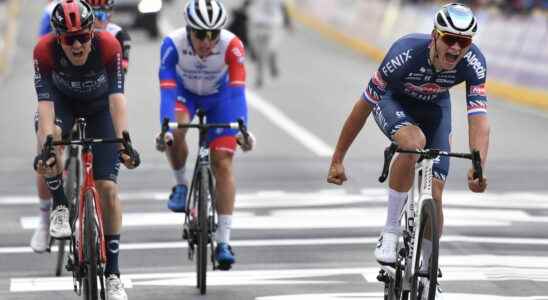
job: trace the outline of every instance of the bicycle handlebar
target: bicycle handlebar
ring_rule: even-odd
[[[209,129],[224,128],[237,129],[242,133],[245,143],[248,143],[249,135],[248,131],[243,119],[239,118],[237,122],[225,123],[215,123],[209,124],[205,123],[197,124],[180,124],[176,122],[169,122],[169,118],[164,118],[162,125],[160,136],[160,140],[164,142],[164,136],[169,130],[185,128],[193,128],[206,131],[211,130]],[[171,147],[172,141],[168,141],[167,145]]]
[[[390,164],[394,155],[397,151],[398,153],[417,154],[422,158],[429,159],[433,159],[439,156],[444,156],[460,158],[467,159],[471,159],[474,171],[474,179],[479,177],[480,183],[483,179],[483,174],[481,164],[481,159],[480,154],[478,150],[474,150],[470,153],[456,153],[444,151],[437,149],[415,149],[417,150],[401,149],[394,141],[389,147],[385,148],[384,153],[384,162],[382,171],[381,176],[377,179],[382,183],[387,179],[389,171]]]
[[[123,130],[123,138],[92,138],[74,139],[70,139],[57,141],[53,141],[53,135],[48,135],[44,144],[41,155],[44,162],[49,158],[49,154],[53,151],[53,146],[72,145],[81,145],[83,146],[95,144],[116,143],[122,144],[129,155],[131,160],[134,160],[133,154],[134,152],[131,144],[131,140],[128,132]]]

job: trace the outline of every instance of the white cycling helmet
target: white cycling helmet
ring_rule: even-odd
[[[461,4],[455,3],[451,3],[443,6],[436,14],[434,20],[434,27],[440,31],[464,36],[473,37],[477,31],[477,21],[471,9]]]
[[[220,30],[225,24],[227,20],[227,14],[223,5],[218,0],[190,0],[186,5],[184,15],[187,25],[196,30]]]

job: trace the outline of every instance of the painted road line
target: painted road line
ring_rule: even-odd
[[[237,194],[236,208],[312,207],[317,206],[375,203],[385,205],[387,198],[386,189],[375,188],[371,189],[364,189],[359,193],[350,193],[343,189],[335,189],[306,192],[288,192],[277,190],[269,190]],[[449,190],[444,192],[444,207],[456,206],[461,207],[521,209],[548,209],[548,192],[534,192],[490,193],[475,194],[468,191]],[[121,193],[120,196],[123,202],[140,201],[166,201],[168,193],[157,191],[140,191],[142,192]],[[0,196],[0,205],[37,205],[39,199],[34,195]]]
[[[258,297],[254,300],[346,300],[350,299],[371,300],[383,300],[384,298],[383,293],[334,293],[330,294],[300,294],[290,295],[270,296]],[[443,292],[443,300],[460,300],[464,299],[483,300],[548,300],[548,295],[544,296],[532,296],[526,297],[522,296],[510,297],[499,295],[473,294]]]
[[[298,124],[287,116],[281,110],[262,98],[257,94],[248,90],[246,92],[248,105],[263,114],[263,116],[271,121],[316,155],[320,157],[330,157],[334,151],[333,148],[305,128]]]
[[[273,270],[234,271],[228,272],[208,272],[208,286],[240,286],[297,285],[320,285],[344,283],[340,276],[345,275],[354,275],[362,277],[368,282],[377,282],[376,277],[380,267],[371,267],[368,268],[305,269]],[[548,281],[548,271],[541,268],[526,268],[512,267],[504,268],[494,267],[486,263],[479,267],[460,267],[444,266],[444,276],[441,282],[456,281],[494,281],[527,280],[542,282]],[[123,278],[126,288],[141,286],[164,286],[168,287],[179,286],[196,286],[196,272],[186,272],[184,273],[174,273],[124,274]],[[30,278],[10,278],[10,292],[62,291],[72,289],[72,277],[34,277]],[[338,277],[330,280],[328,276]],[[525,276],[518,276],[514,274],[522,274]],[[538,256],[532,259],[538,260]]]
[[[251,212],[236,212],[232,227],[234,229],[300,229],[347,228],[377,228],[384,224],[386,212],[385,206],[369,207],[299,209],[279,209],[271,210],[268,215],[255,215]],[[515,222],[525,222],[548,223],[548,216],[533,216],[522,210],[478,209],[467,209],[445,208],[444,212],[445,216],[445,227],[479,226],[500,227],[510,226]],[[123,227],[164,226],[183,225],[185,215],[166,212],[164,213],[123,213]],[[19,218],[22,229],[35,229],[39,224],[39,217],[35,216]]]
[[[336,245],[340,246],[345,245],[375,245],[378,241],[378,236],[373,237],[359,237],[337,238],[323,238],[283,239],[245,240],[237,240],[231,241],[231,245],[235,247],[278,247]],[[548,245],[548,239],[540,238],[539,239],[529,238],[497,237],[448,235],[442,237],[441,244],[457,243],[484,244],[513,245],[544,246]],[[183,249],[188,247],[188,243],[183,241],[171,241],[169,242],[139,243],[124,243],[120,244],[120,249],[125,250],[154,250]],[[33,250],[29,247],[0,247],[0,255],[5,254],[18,254],[33,253]],[[55,245],[50,249],[53,253],[58,251],[58,247]]]

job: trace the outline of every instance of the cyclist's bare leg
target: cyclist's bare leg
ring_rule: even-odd
[[[212,151],[212,164],[216,182],[216,190],[217,210],[219,214],[232,215],[234,209],[235,197],[235,179],[233,173],[233,166],[232,168],[234,154],[230,152],[221,150]]]
[[[96,187],[101,199],[101,203],[103,211],[103,224],[107,254],[107,264],[105,269],[106,277],[111,274],[120,274],[118,263],[119,249],[120,234],[122,226],[122,220],[123,208],[118,195],[118,186],[115,182],[108,180],[96,180]]]
[[[417,159],[417,155],[400,154],[395,157],[390,173],[389,184],[387,217],[383,232],[399,233],[400,227],[399,217],[402,207],[413,182],[414,174],[414,167]],[[425,137],[421,130],[417,126],[409,125],[400,128],[394,135],[393,139],[399,144],[401,148],[410,149],[424,148],[426,141]]]
[[[235,180],[233,172],[233,158],[234,154],[230,152],[221,150],[212,151],[212,164],[216,182],[216,194],[217,210],[219,218],[219,226],[217,230],[216,237],[217,242],[223,242],[228,244],[230,239],[230,232],[235,201]]]
[[[187,129],[173,129],[173,135],[174,139],[171,147],[167,147],[166,151],[166,155],[171,166],[173,170],[180,170],[185,167],[186,162],[188,155],[188,146],[185,138],[186,136]],[[189,114],[185,111],[176,111],[175,116],[178,123],[182,124],[186,124],[190,122]]]
[[[44,225],[49,224],[49,209],[51,205],[51,200],[52,196],[46,184],[43,176],[36,174],[36,184],[38,196],[40,203],[41,217],[41,221]],[[42,146],[37,142],[37,152],[39,152]]]
[[[389,187],[399,192],[405,192],[409,191],[412,185],[414,176],[414,167],[418,158],[417,155],[409,154],[401,154],[396,156],[392,165],[389,180]],[[426,143],[426,139],[421,129],[414,125],[409,125],[400,128],[393,136],[394,141],[397,142],[401,149],[421,149],[425,147]]]
[[[118,196],[118,186],[115,182],[108,180],[96,180],[96,187],[101,199],[101,203],[103,211],[103,222],[105,234],[117,234],[120,232],[122,225],[122,206]]]

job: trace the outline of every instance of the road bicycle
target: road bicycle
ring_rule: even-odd
[[[442,277],[438,267],[439,243],[438,221],[436,211],[436,204],[432,196],[432,171],[434,160],[442,156],[471,159],[474,171],[474,178],[483,178],[479,151],[474,150],[470,153],[454,153],[432,149],[423,149],[411,150],[398,148],[397,144],[393,143],[384,150],[384,161],[383,170],[379,180],[382,184],[388,176],[390,163],[395,153],[417,154],[419,158],[415,167],[414,183],[408,194],[405,205],[401,212],[400,221],[402,228],[402,239],[398,244],[396,264],[381,266],[377,279],[384,283],[384,300],[416,300],[423,299],[434,300],[438,277]],[[423,239],[432,240],[432,250],[429,258],[423,258]],[[420,268],[428,262],[428,269]],[[422,261],[426,259],[430,261]]]
[[[75,138],[68,140],[54,141],[51,135],[47,136],[42,153],[42,160],[46,161],[54,146],[74,146],[81,149],[80,154],[82,170],[82,186],[78,189],[79,180],[76,180],[76,186],[70,186],[71,192],[77,193],[75,205],[71,211],[70,222],[72,234],[69,239],[69,250],[67,262],[65,268],[73,274],[74,292],[79,296],[83,294],[85,300],[95,300],[100,299],[105,300],[105,285],[104,270],[106,263],[106,251],[103,224],[103,213],[100,199],[93,177],[93,162],[92,145],[108,143],[122,143],[127,153],[133,154],[129,132],[123,131],[123,138],[87,138],[86,133],[86,122],[84,118],[77,118],[76,123],[77,133]],[[73,176],[79,178],[79,167],[67,170],[69,178]],[[73,163],[73,167],[81,165]],[[77,152],[74,157],[78,156]]]
[[[188,242],[188,256],[189,260],[193,260],[196,251],[197,257],[196,261],[197,277],[197,287],[202,295],[206,293],[207,280],[206,276],[207,270],[207,264],[208,244],[210,247],[210,259],[213,270],[222,269],[226,267],[216,265],[214,257],[215,245],[214,236],[217,226],[217,217],[215,195],[215,182],[210,163],[210,152],[207,137],[208,131],[221,128],[228,129],[238,129],[242,134],[246,143],[249,136],[244,121],[239,118],[237,122],[222,124],[208,124],[204,122],[205,113],[200,110],[197,112],[198,120],[198,124],[179,124],[174,122],[170,122],[167,118],[163,120],[162,129],[160,136],[160,141],[164,141],[164,136],[170,129],[185,128],[193,128],[199,130],[199,143],[196,162],[190,188],[186,201],[185,222],[184,220],[182,238]]]

